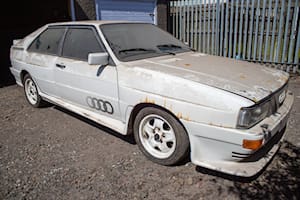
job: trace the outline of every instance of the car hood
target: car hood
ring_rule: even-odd
[[[203,84],[214,87],[231,92],[249,99],[255,102],[258,102],[280,88],[287,83],[289,77],[288,73],[270,68],[265,67],[260,65],[238,60],[220,57],[200,53],[190,52],[182,53],[175,56],[168,56],[158,57],[136,61],[130,63],[131,67],[143,68],[149,70],[159,72],[178,77]]]

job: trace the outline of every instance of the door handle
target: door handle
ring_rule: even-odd
[[[62,64],[56,64],[56,67],[63,69],[67,67],[66,66]]]

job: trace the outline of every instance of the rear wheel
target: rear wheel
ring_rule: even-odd
[[[45,105],[45,103],[42,99],[38,92],[38,91],[37,87],[35,83],[29,74],[26,74],[24,77],[24,82],[23,80],[25,94],[26,98],[30,105],[37,108],[37,107],[41,107]]]
[[[189,149],[189,142],[188,137],[186,132],[182,126],[175,117],[164,111],[157,108],[148,107],[141,110],[138,114],[135,120],[134,125],[134,133],[135,139],[139,147],[144,154],[151,160],[157,163],[164,165],[173,165],[179,162],[184,159],[188,155]]]

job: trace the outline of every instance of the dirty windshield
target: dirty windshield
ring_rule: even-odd
[[[179,53],[190,51],[190,48],[178,40],[168,33],[151,24],[133,23],[124,23],[120,24],[105,24],[100,26],[103,33],[107,41],[115,54],[119,60],[124,61],[130,61],[148,58],[160,56],[165,55],[175,55]]]

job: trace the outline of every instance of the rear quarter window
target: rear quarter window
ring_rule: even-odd
[[[36,52],[41,53],[54,55],[58,55],[59,47],[63,36],[65,31],[65,28],[49,28],[46,30],[37,37],[32,43],[29,47],[28,50],[30,52]]]

